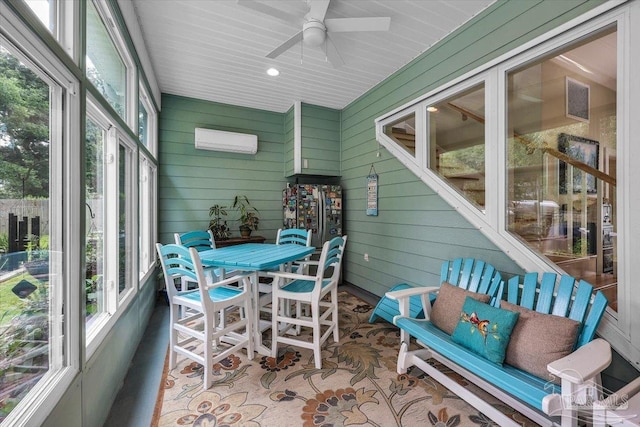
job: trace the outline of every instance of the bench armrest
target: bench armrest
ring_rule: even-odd
[[[610,364],[612,359],[610,344],[605,340],[598,338],[581,347],[572,353],[560,359],[548,364],[547,368],[550,373],[570,382],[576,384],[581,384],[597,375],[606,368]]]
[[[429,319],[429,317],[431,306],[428,295],[439,290],[441,287],[435,287],[417,287],[404,289],[396,291],[388,292],[384,295],[390,299],[398,301],[400,313],[401,316],[409,316],[409,298],[412,296],[420,296],[422,303],[426,319]]]

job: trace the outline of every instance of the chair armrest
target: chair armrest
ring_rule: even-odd
[[[429,294],[437,291],[441,288],[437,287],[417,287],[413,288],[409,288],[385,293],[387,298],[398,301],[400,316],[409,317],[409,298],[412,296],[420,296],[423,307],[423,311],[425,315],[425,319],[429,319],[431,306],[430,300],[428,297]]]
[[[547,368],[550,373],[570,382],[576,384],[581,384],[597,375],[606,368],[610,364],[612,359],[610,344],[605,340],[598,338],[581,347],[572,353],[560,359],[548,364]]]
[[[211,283],[206,285],[207,289],[212,289],[219,286],[222,286],[238,282],[242,280],[251,276],[253,272],[249,271],[242,272],[238,271],[231,276],[219,281]]]
[[[266,273],[266,276],[271,276],[275,278],[275,279],[280,278],[290,279],[295,280],[315,280],[315,276],[311,276],[294,273],[288,272],[283,272],[280,271],[276,272],[270,272]]]

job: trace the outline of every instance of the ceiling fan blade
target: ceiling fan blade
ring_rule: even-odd
[[[306,17],[307,20],[316,20],[320,22],[324,20],[330,1],[331,0],[308,0],[309,5],[310,9]]]
[[[365,17],[363,18],[344,18],[326,19],[324,22],[328,32],[350,32],[373,31],[389,31],[391,17]]]
[[[327,40],[325,48],[325,53],[329,62],[331,63],[334,68],[339,68],[345,64],[336,46],[331,37],[327,35]]]
[[[287,23],[293,23],[297,24],[300,20],[300,17],[289,14],[278,9],[260,2],[253,0],[237,0],[237,4],[246,8],[254,10],[278,19]]]
[[[265,56],[268,58],[275,58],[283,53],[299,42],[303,40],[303,35],[302,31],[300,31],[279,46],[268,54]]]

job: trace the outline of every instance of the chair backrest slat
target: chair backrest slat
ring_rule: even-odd
[[[180,234],[181,233],[174,233],[174,239],[176,244],[189,248],[195,248],[199,252],[216,248],[213,233],[209,230],[204,231],[200,230],[196,230]]]
[[[329,268],[333,268],[331,276],[331,280],[338,280],[341,268],[340,268],[345,246],[346,245],[347,235],[334,238],[324,243],[320,258],[316,275],[316,280],[321,282],[324,277],[325,273]]]
[[[277,233],[276,240],[276,244],[297,244],[305,246],[311,246],[312,231],[303,229],[279,229]]]

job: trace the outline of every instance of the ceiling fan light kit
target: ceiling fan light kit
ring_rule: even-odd
[[[325,41],[330,38],[328,33],[349,32],[388,31],[390,26],[390,17],[333,18],[324,20],[331,0],[306,0],[310,10],[303,18],[304,22],[301,30],[266,55],[267,58],[274,59],[301,41],[303,45],[310,47],[323,47],[327,57],[335,68],[343,63],[336,46],[334,52],[330,52],[327,48]],[[288,20],[291,15],[255,0],[237,0],[239,5],[246,7],[281,20]]]
[[[320,46],[324,43],[326,35],[326,29],[325,25],[321,22],[315,21],[308,21],[303,26],[303,41],[306,46],[312,47],[316,47]]]

